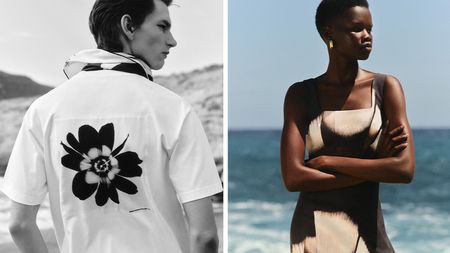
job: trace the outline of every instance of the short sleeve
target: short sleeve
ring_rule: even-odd
[[[36,115],[30,107],[25,116],[10,157],[1,189],[10,199],[16,202],[28,205],[37,205],[42,202],[47,192],[47,188],[42,139],[43,134],[41,129],[39,119],[38,121]]]
[[[184,203],[207,197],[213,195],[222,191],[222,186],[210,147],[206,136],[199,119],[195,112],[191,109],[185,118],[179,134],[177,142],[170,156],[169,165],[169,175],[173,183],[181,202]]]

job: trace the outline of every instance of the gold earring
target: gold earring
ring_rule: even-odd
[[[330,39],[328,44],[329,48],[329,49],[333,49],[334,45],[332,40]]]

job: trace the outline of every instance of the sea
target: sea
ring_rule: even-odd
[[[228,249],[229,253],[280,253],[289,252],[289,232],[292,215],[299,193],[291,193],[285,190],[281,180],[279,156],[279,143],[281,134],[280,130],[250,130],[240,131],[229,131],[229,167],[228,176],[229,180]],[[450,253],[450,129],[413,129],[416,165],[414,180],[409,184],[380,184],[380,195],[387,233],[396,251],[400,253]]]

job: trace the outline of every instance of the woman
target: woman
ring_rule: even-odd
[[[171,22],[168,8],[172,0],[96,0],[90,15],[89,24],[99,49],[84,50],[67,61],[64,70],[69,80],[35,101],[30,107],[26,114],[9,162],[2,191],[12,200],[10,225],[10,232],[21,252],[48,252],[36,223],[36,213],[48,192],[57,241],[61,252],[172,252],[176,253],[189,252],[216,253],[218,249],[217,231],[210,196],[221,191],[222,187],[207,140],[199,119],[191,106],[180,97],[152,81],[151,70],[162,68],[170,49],[177,45],[170,30]]]
[[[318,77],[294,84],[288,90],[285,101],[284,124],[281,143],[281,161],[283,180],[288,190],[301,192],[291,225],[291,252],[395,252],[386,234],[379,198],[379,182],[400,183],[409,183],[413,177],[415,163],[412,133],[406,116],[404,95],[400,83],[395,77],[375,73],[359,68],[358,61],[367,59],[372,49],[372,20],[367,1],[361,0],[323,0],[317,9],[316,18],[317,30],[328,47],[329,63],[326,72]],[[309,154],[309,160],[304,161],[305,145]]]

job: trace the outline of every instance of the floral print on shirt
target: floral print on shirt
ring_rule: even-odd
[[[78,130],[78,141],[72,133],[68,133],[66,137],[68,145],[61,143],[67,154],[61,158],[62,165],[77,172],[72,181],[72,191],[75,196],[81,200],[85,200],[96,192],[95,197],[96,204],[99,206],[105,205],[109,199],[118,204],[120,203],[117,190],[131,195],[136,194],[138,190],[135,184],[126,178],[129,177],[138,177],[142,175],[142,168],[138,165],[143,163],[136,152],[127,151],[119,154],[128,138],[128,135],[120,145],[114,149],[114,126],[111,122],[102,126],[98,132],[93,126],[85,125],[81,126]]]

